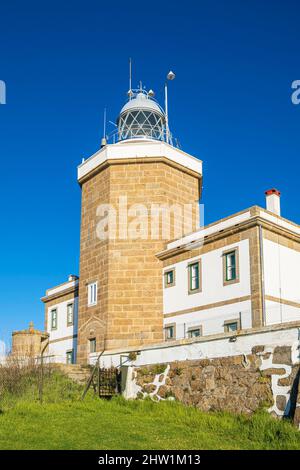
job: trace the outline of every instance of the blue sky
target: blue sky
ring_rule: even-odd
[[[31,319],[40,328],[43,324],[43,306],[39,300],[46,288],[64,281],[69,273],[78,273],[80,206],[80,190],[76,181],[76,168],[82,158],[93,154],[99,147],[102,132],[103,108],[108,108],[108,119],[114,120],[124,102],[128,85],[128,57],[133,57],[134,86],[141,78],[146,86],[155,90],[157,98],[162,99],[164,76],[170,68],[176,72],[176,80],[170,84],[170,127],[184,150],[202,159],[204,164],[203,202],[205,206],[205,223],[210,222],[255,204],[264,205],[264,190],[276,186],[282,193],[282,215],[300,223],[299,206],[300,107],[291,103],[291,82],[300,78],[300,37],[297,1],[231,0],[168,2],[154,0],[149,3],[103,2],[98,1],[46,2],[2,0],[1,5],[0,58],[0,78],[7,84],[7,104],[0,106],[1,211],[0,314],[0,339],[8,338],[12,329],[25,328]]]

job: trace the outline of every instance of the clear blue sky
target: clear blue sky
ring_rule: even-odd
[[[264,205],[264,190],[276,186],[282,191],[282,213],[286,217],[300,223],[299,206],[300,107],[291,104],[291,82],[300,78],[300,33],[297,1],[230,0],[169,2],[159,1],[143,2],[57,1],[46,2],[2,0],[1,4],[0,59],[0,79],[7,83],[7,104],[0,106],[1,207],[0,338],[8,338],[11,330],[25,327],[31,319],[41,328],[43,324],[43,307],[39,299],[47,288],[65,280],[68,273],[78,273],[80,206],[80,190],[76,181],[76,166],[100,147],[103,108],[107,106],[109,119],[114,120],[125,99],[128,83],[128,57],[133,57],[134,85],[141,79],[161,97],[165,74],[171,68],[178,75],[170,87],[170,126],[183,148],[204,161],[204,188],[202,201],[205,205],[205,223],[210,222],[255,204]]]

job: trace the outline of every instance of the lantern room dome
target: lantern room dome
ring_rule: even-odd
[[[121,110],[120,115],[131,110],[139,109],[150,110],[157,112],[163,115],[165,115],[160,107],[154,100],[149,98],[145,93],[139,92],[136,96],[136,97],[131,99],[125,104]]]
[[[142,138],[160,140],[164,140],[166,129],[166,123],[165,112],[157,102],[153,98],[153,91],[148,92],[141,88],[138,90],[129,90],[128,94],[129,98],[128,102],[123,106],[117,119],[118,133],[118,140],[120,141],[129,139]]]

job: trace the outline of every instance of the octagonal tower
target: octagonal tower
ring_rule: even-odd
[[[129,347],[138,347],[143,344],[156,343],[163,340],[163,322],[162,265],[155,255],[164,248],[167,241],[195,230],[199,225],[199,204],[202,180],[202,164],[200,160],[167,143],[172,141],[167,127],[165,110],[153,99],[153,93],[141,89],[136,91],[129,90],[129,100],[122,109],[117,120],[117,143],[108,143],[78,167],[78,180],[82,190],[79,302],[78,335],[78,361],[82,363],[88,362],[90,353]]]

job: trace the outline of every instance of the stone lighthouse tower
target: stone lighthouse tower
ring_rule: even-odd
[[[201,161],[175,147],[169,130],[167,113],[153,97],[153,92],[141,89],[128,91],[128,100],[122,109],[117,120],[117,131],[108,142],[104,139],[101,149],[81,164],[78,169],[78,180],[82,190],[78,332],[78,362],[87,362],[89,353],[141,345],[163,341],[162,266],[156,256],[164,247],[168,240],[195,230],[199,225],[198,205],[201,192],[202,165]]]

